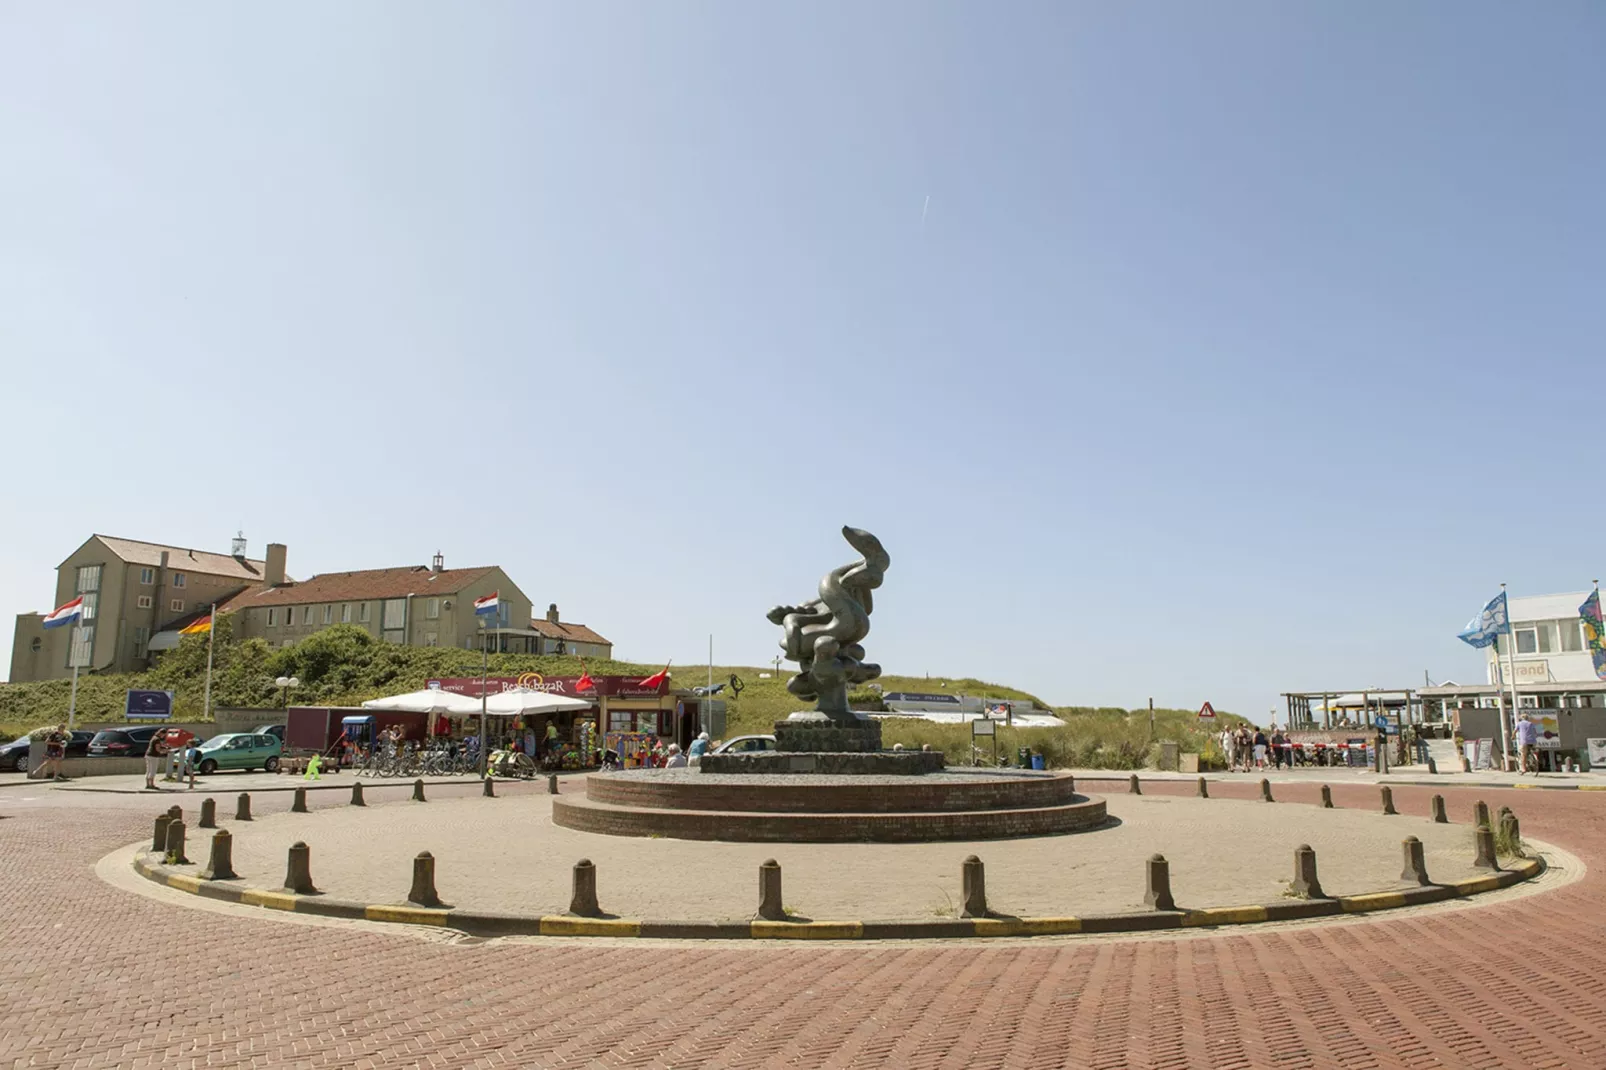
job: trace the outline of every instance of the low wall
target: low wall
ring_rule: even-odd
[[[66,759],[62,763],[62,775],[73,778],[114,775],[143,774],[145,766],[143,757],[131,758],[109,757],[79,757]]]

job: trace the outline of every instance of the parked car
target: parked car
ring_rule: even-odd
[[[776,750],[776,738],[772,735],[746,735],[732,738],[717,745],[710,753],[720,754],[729,753],[744,753],[768,751]]]
[[[0,746],[0,770],[27,771],[30,765],[31,741],[26,735],[18,739]],[[89,744],[95,733],[84,731],[73,731],[66,748],[66,757],[81,757],[87,755]]]
[[[87,752],[89,756],[126,757],[143,757],[153,735],[164,730],[162,726],[151,725],[112,730],[103,730],[96,733],[88,745]]]
[[[278,739],[282,744],[285,738],[286,724],[273,724],[257,727],[254,731],[255,734],[266,734],[271,735]]]
[[[229,733],[213,737],[199,746],[200,758],[198,771],[205,776],[221,769],[247,769],[261,768],[270,773],[278,770],[282,745],[276,737],[265,733]]]

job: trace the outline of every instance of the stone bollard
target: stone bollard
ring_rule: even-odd
[[[1291,891],[1297,896],[1308,899],[1317,899],[1326,898],[1318,878],[1316,853],[1309,844],[1298,846],[1294,853],[1294,878],[1291,884]]]
[[[248,793],[240,793],[237,799],[237,807],[235,816],[235,820],[240,821],[252,821],[250,797]]]
[[[232,868],[232,835],[226,830],[218,830],[212,838],[208,865],[198,874],[202,880],[226,880],[237,879],[237,874]]]
[[[1516,857],[1525,857],[1521,844],[1520,827],[1517,817],[1509,807],[1502,807],[1498,814],[1498,823],[1496,840],[1497,850],[1502,850]]]
[[[1129,793],[1135,795],[1142,795],[1139,778],[1135,773],[1129,777]]]
[[[431,908],[439,907],[441,903],[435,888],[435,861],[431,852],[423,851],[414,858],[412,884],[406,901],[421,906]]]
[[[1434,823],[1448,823],[1444,799],[1442,795],[1435,794],[1431,800],[1431,807],[1432,819]]]
[[[962,900],[961,917],[984,917],[988,914],[986,901],[984,865],[976,855],[970,855],[962,862]],[[1136,776],[1132,782],[1136,784]]]
[[[1144,902],[1152,911],[1173,911],[1177,909],[1171,892],[1169,876],[1169,864],[1163,855],[1155,854],[1146,861],[1146,888]]]
[[[494,780],[488,777],[482,781],[482,797],[491,798],[495,797],[494,784]]]
[[[1423,844],[1417,837],[1409,836],[1402,841],[1404,864],[1400,880],[1425,886],[1431,883],[1425,868],[1425,856]]]
[[[1269,803],[1274,801],[1271,786],[1268,779],[1263,778],[1260,782],[1262,800]]]
[[[596,868],[589,859],[583,859],[575,864],[573,871],[573,888],[569,913],[573,915],[588,917],[598,917],[602,915],[597,896],[596,885]]]
[[[158,816],[155,820],[151,850],[157,852],[165,851],[166,843],[167,829],[172,820],[170,815],[165,812]]]
[[[413,787],[412,800],[420,802],[426,801],[424,790],[424,783],[421,778],[415,780]]]
[[[171,820],[182,820],[182,811],[181,807],[175,804],[168,809],[167,814]]]
[[[1074,793],[1075,791],[1075,783],[1074,776],[1068,774],[1066,779],[1067,791]]]
[[[1468,773],[1472,772],[1470,760],[1463,755],[1461,758],[1462,773]]]
[[[558,777],[555,775],[549,775],[548,780],[548,793],[551,795],[559,795]]]
[[[349,805],[353,806],[366,807],[363,784],[359,781],[354,781],[352,785],[352,792]]]
[[[1474,815],[1474,826],[1491,826],[1490,813],[1487,803],[1482,800],[1475,802]]]
[[[1197,789],[1198,798],[1209,798],[1207,782],[1206,778],[1202,776],[1198,778]]]
[[[1437,775],[1438,771],[1435,759],[1430,756],[1427,760],[1428,773],[1431,775]]]
[[[1391,786],[1383,785],[1379,787],[1382,806],[1382,814],[1397,816],[1398,812],[1394,805]]]
[[[1494,833],[1486,823],[1478,826],[1475,832],[1476,854],[1474,866],[1478,868],[1498,869]]]
[[[200,817],[198,823],[198,828],[211,829],[217,828],[216,819],[216,800],[210,797],[203,800],[200,809]]]
[[[297,842],[288,849],[287,872],[283,891],[298,895],[309,895],[318,894],[310,874],[310,848],[303,842]]]
[[[760,900],[756,916],[761,919],[776,921],[785,920],[785,913],[782,896],[782,871],[777,861],[773,858],[765,861],[759,866],[759,886]]]
[[[1333,805],[1330,786],[1323,783],[1321,786],[1321,808],[1334,808]]]
[[[165,850],[165,862],[170,865],[187,865],[191,864],[185,853],[185,838],[186,828],[184,822],[180,819],[175,819],[168,823]]]
[[[293,804],[291,808],[291,812],[296,813],[305,813],[309,812],[307,805],[306,791],[306,787],[296,787],[294,793]]]

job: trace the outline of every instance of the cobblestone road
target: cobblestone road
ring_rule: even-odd
[[[749,946],[570,942],[449,943],[443,938],[180,907],[105,884],[93,872],[103,854],[148,835],[151,797],[92,796],[15,787],[0,793],[0,913],[0,1067],[494,1067],[498,1066],[1291,1068],[1496,1067],[1606,1068],[1606,795],[1572,792],[1446,791],[1458,820],[1479,796],[1518,811],[1527,834],[1569,849],[1593,867],[1581,881],[1505,904],[1319,927],[1240,930],[1182,938],[914,945]],[[1403,812],[1426,815],[1430,790],[1402,787],[1395,794]],[[1334,788],[1337,804],[1372,808],[1375,787]],[[1280,786],[1279,801],[1311,803],[1316,786]],[[258,810],[285,808],[290,796],[259,795]],[[1254,788],[1235,784],[1218,792],[1245,798]],[[343,805],[344,795],[329,791],[314,803]]]

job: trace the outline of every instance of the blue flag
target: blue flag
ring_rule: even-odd
[[[1508,616],[1507,595],[1503,592],[1485,605],[1479,615],[1475,616],[1457,637],[1475,648],[1485,648],[1495,643],[1498,635],[1511,633]]]

